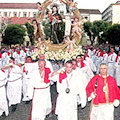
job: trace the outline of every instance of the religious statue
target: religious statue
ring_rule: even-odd
[[[61,25],[63,21],[62,22],[62,17],[61,16],[58,12],[58,8],[57,5],[53,5],[52,8],[52,17],[50,18],[51,22],[50,20],[51,28],[51,38],[50,38],[52,42],[53,40],[53,44],[57,44],[62,43],[62,40],[63,42],[61,35],[60,37],[61,33]]]

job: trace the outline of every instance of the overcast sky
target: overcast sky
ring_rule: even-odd
[[[78,4],[78,8],[89,9],[98,9],[102,12],[112,3],[114,3],[118,0],[73,0],[76,1]],[[0,0],[0,3],[32,3],[41,2],[41,3],[45,0]]]

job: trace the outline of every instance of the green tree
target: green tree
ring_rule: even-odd
[[[94,21],[92,26],[93,38],[97,37],[97,42],[100,44],[104,42],[103,35],[108,28],[109,28],[110,24],[108,22],[102,21]]]
[[[108,42],[109,41],[110,44],[116,45],[120,45],[120,24],[113,24],[115,25],[111,25],[108,29],[105,34],[105,38]]]
[[[94,40],[92,38],[92,33],[91,29],[92,27],[92,23],[88,21],[89,22],[85,22],[83,25],[83,28],[85,32],[89,38],[91,42],[92,45],[94,42]]]
[[[26,24],[25,22],[25,25],[27,29],[28,36],[30,39],[31,44],[33,45],[34,43],[34,27],[32,26],[27,22]]]
[[[11,47],[11,44],[15,44],[13,45],[17,44],[21,44],[20,45],[24,43],[25,30],[23,26],[21,25],[16,24],[12,25],[8,25],[5,31],[5,35],[3,37],[3,41],[2,42],[7,45],[10,45]]]
[[[102,38],[105,31],[109,28],[110,24],[104,21],[94,21],[93,23],[91,22],[87,22],[83,24],[84,31],[86,32],[90,39],[92,46],[95,40],[95,38],[97,38],[97,42],[101,44],[102,43],[104,42],[104,39]]]

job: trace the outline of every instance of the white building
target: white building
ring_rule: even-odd
[[[0,3],[0,14],[6,18],[9,18],[10,23],[13,24],[25,24],[23,23],[27,22],[27,20],[29,17],[34,18],[35,18],[38,12],[36,3]],[[93,22],[95,20],[101,20],[101,14],[99,10],[93,9],[79,9],[82,16],[82,17],[87,19],[88,21]],[[66,5],[62,3],[59,2],[59,0],[56,0],[55,3],[59,4],[59,12],[62,16],[64,18],[67,12],[66,9]],[[50,5],[49,8],[50,10]]]
[[[79,9],[80,12],[82,17],[88,21],[92,22],[96,20],[102,20],[102,16],[101,12],[97,9]]]
[[[105,21],[106,21],[112,24],[119,23],[120,23],[120,1],[115,2],[117,3],[111,4],[103,11],[102,16],[102,20]]]

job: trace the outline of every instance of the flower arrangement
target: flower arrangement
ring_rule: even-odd
[[[41,54],[45,54],[45,58],[48,60],[53,61],[63,61],[73,59],[75,59],[77,55],[83,54],[82,46],[79,46],[76,48],[71,52],[70,53],[65,50],[60,49],[57,51],[48,51],[50,50],[46,47],[43,48],[45,49],[40,49],[35,51],[32,56],[32,59],[35,60],[39,59],[39,55]]]

